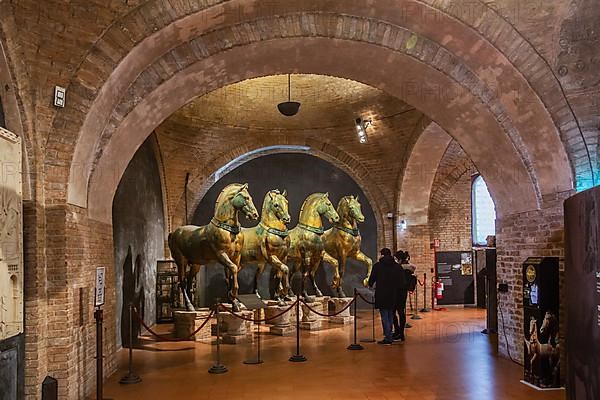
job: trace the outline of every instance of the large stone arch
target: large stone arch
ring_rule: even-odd
[[[367,197],[368,201],[375,212],[378,238],[378,246],[391,245],[385,241],[390,238],[391,228],[383,217],[391,208],[380,188],[369,179],[369,170],[351,155],[347,153],[330,143],[326,143],[313,138],[287,137],[285,143],[268,140],[248,142],[235,147],[226,153],[218,156],[204,164],[197,170],[192,172],[189,183],[188,208],[188,219],[191,219],[193,213],[204,196],[216,182],[215,174],[221,167],[232,160],[236,160],[235,164],[230,167],[234,168],[256,158],[270,154],[274,154],[294,152],[310,154],[326,161],[341,169],[357,182]],[[183,224],[185,211],[183,193],[171,216],[171,226],[178,226]],[[297,149],[289,146],[304,147],[307,150]]]
[[[477,30],[470,30],[465,22],[450,17],[455,7],[446,14],[436,14],[448,19],[449,23],[435,26],[435,32],[430,24],[419,24],[418,18],[413,18],[398,11],[398,3],[393,11],[389,2],[381,1],[371,11],[383,20],[391,23],[357,18],[349,25],[362,31],[357,34],[362,40],[371,42],[384,41],[393,48],[394,41],[401,45],[409,36],[394,33],[392,28],[402,25],[414,27],[416,33],[427,34],[427,38],[437,38],[444,44],[446,52],[455,51],[471,69],[464,69],[456,63],[451,62],[457,74],[462,75],[464,84],[480,91],[482,99],[493,95],[493,90],[488,90],[483,86],[477,86],[476,80],[469,72],[475,71],[477,77],[489,83],[508,82],[517,83],[517,90],[500,90],[501,95],[496,99],[508,109],[499,111],[497,119],[503,123],[517,121],[520,125],[519,133],[528,132],[530,142],[534,133],[542,132],[547,135],[556,135],[557,130],[552,122],[561,127],[564,140],[571,134],[578,134],[573,119],[563,96],[556,96],[559,87],[550,69],[528,44],[501,17],[490,22],[486,17],[476,20]],[[195,10],[170,10],[169,17],[163,20],[154,20],[155,24],[148,24],[146,36],[152,36],[144,40],[144,35],[121,42],[117,46],[114,40],[102,40],[133,32],[124,28],[125,24],[147,15],[141,8],[128,16],[120,27],[113,26],[83,64],[79,75],[74,81],[74,89],[80,86],[75,96],[89,103],[89,98],[96,99],[93,106],[106,115],[114,108],[110,98],[120,97],[125,91],[118,88],[130,88],[127,79],[117,82],[130,72],[129,78],[138,76],[146,64],[144,60],[156,58],[161,52],[170,49],[175,50],[175,43],[181,43],[201,31],[207,31],[232,21],[223,7],[215,6],[208,11],[191,13]],[[294,16],[272,18],[266,23],[264,18],[257,24],[261,29],[249,29],[241,24],[237,24],[236,31],[238,37],[249,34],[262,38],[268,38],[270,32],[277,31],[275,36],[287,36],[294,33],[282,32],[282,22],[291,22],[291,30],[301,31],[297,35],[319,36],[319,24],[315,23],[323,14],[304,17],[300,24],[294,25]],[[542,194],[552,192],[548,189],[544,171],[539,173],[543,176],[538,178],[538,171],[547,170],[546,165],[534,168],[530,158],[542,163],[538,153],[547,153],[552,145],[556,145],[556,138],[550,141],[542,141],[545,145],[523,146],[518,137],[513,134],[514,147],[520,149],[535,185],[545,189],[538,189],[537,198]],[[82,137],[77,153],[74,164],[81,167],[81,160],[88,161],[86,157],[101,151],[104,142]],[[338,34],[343,35],[345,27],[342,17],[327,13],[328,28],[325,29],[330,37]],[[87,177],[80,183],[76,178],[69,190],[69,201],[82,205],[81,199],[71,193],[87,193]],[[515,109],[514,100],[528,99],[530,119],[522,112],[524,118],[510,118],[508,114],[520,113]],[[88,116],[88,127],[96,125],[101,129],[105,128],[102,113],[90,112]],[[428,6],[411,2],[402,2],[401,9],[415,8],[410,13],[423,15]],[[430,47],[430,42],[422,46],[419,41],[413,52],[431,52],[429,56],[440,57],[441,52]],[[572,185],[569,181],[571,177],[566,175],[563,168],[562,176],[556,188],[560,190]],[[559,162],[554,158],[554,165],[565,165],[566,158],[563,150],[558,148]],[[545,94],[552,92],[553,104],[540,102],[541,92]],[[477,50],[478,57],[467,56],[458,47]],[[118,67],[112,75],[110,84],[103,84],[107,75],[118,63]],[[225,34],[222,44],[226,48],[235,46]],[[494,62],[493,68],[502,70],[502,74],[490,74],[490,59]],[[127,50],[134,46],[136,57],[127,56],[128,62],[124,60]],[[360,5],[356,10],[353,3],[348,10],[357,15],[361,14]],[[237,23],[249,16],[241,14],[232,19]],[[186,13],[190,15],[174,23],[170,23]],[[95,96],[100,88],[104,92],[104,96]],[[250,7],[253,2],[243,2],[243,7]],[[205,48],[195,48],[201,53],[209,50]],[[91,148],[81,152],[86,143]],[[537,120],[532,124],[531,115],[535,115]],[[461,37],[462,43],[456,43],[456,37]],[[518,60],[523,57],[528,58],[526,63]],[[210,10],[214,18],[206,18]],[[111,55],[112,62],[106,56],[108,51]],[[159,75],[153,74],[156,79],[164,79]],[[537,157],[527,156],[530,151]],[[508,42],[514,47],[505,48]],[[519,99],[513,96],[520,91]],[[428,55],[420,54],[424,60]],[[145,45],[152,45],[152,51]],[[98,73],[90,75],[91,70]],[[298,8],[302,8],[304,4],[299,4]],[[192,20],[201,23],[192,24]],[[306,9],[311,10],[307,4]],[[84,128],[84,133],[89,131]]]

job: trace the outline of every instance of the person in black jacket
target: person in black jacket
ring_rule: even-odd
[[[381,317],[384,335],[384,339],[378,342],[379,344],[390,345],[393,343],[393,336],[392,332],[393,322],[393,316],[397,300],[398,293],[402,284],[403,276],[400,265],[396,263],[389,248],[383,248],[380,253],[382,257],[379,260],[373,267],[368,283],[370,287],[375,286],[375,307],[379,309]]]
[[[399,290],[398,292],[396,306],[393,315],[393,322],[394,328],[393,341],[397,341],[404,342],[405,340],[406,312],[406,305],[410,284],[415,268],[409,261],[410,257],[409,253],[401,250],[395,253],[395,257],[400,264],[402,272],[402,277]]]

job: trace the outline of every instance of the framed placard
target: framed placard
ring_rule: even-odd
[[[95,306],[98,307],[104,305],[105,301],[105,267],[96,267],[95,294]]]

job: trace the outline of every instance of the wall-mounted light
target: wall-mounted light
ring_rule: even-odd
[[[370,126],[372,125],[372,121],[370,119],[368,120],[364,120],[360,117],[355,120],[355,124],[357,133],[359,140],[360,143],[363,144],[367,143],[368,139],[368,137],[366,129]]]

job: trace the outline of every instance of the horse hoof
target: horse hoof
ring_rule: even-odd
[[[286,306],[286,304],[284,300],[285,299],[280,298],[276,301],[278,302],[278,306]]]
[[[239,301],[235,300],[233,301],[232,302],[232,311],[237,313],[238,312],[242,311],[241,310],[240,306]]]
[[[291,297],[288,295],[287,295],[283,298],[285,302],[286,301],[292,301],[292,297]]]
[[[323,297],[323,293],[319,291],[317,291],[315,295],[317,297]]]

